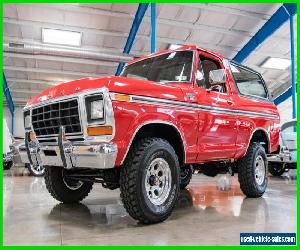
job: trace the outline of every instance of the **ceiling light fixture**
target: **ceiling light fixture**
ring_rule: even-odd
[[[273,57],[269,57],[268,59],[263,62],[260,66],[264,68],[277,69],[284,70],[288,68],[291,64],[291,61],[289,59],[277,58]]]
[[[64,45],[79,46],[81,45],[82,33],[80,32],[70,31],[55,29],[43,28],[42,31],[42,39],[43,43],[46,43]]]

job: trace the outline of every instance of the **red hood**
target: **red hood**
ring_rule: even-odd
[[[46,89],[37,95],[33,97],[28,101],[27,105],[33,105],[37,104],[46,100],[53,99],[74,94],[79,93],[86,90],[91,90],[104,87],[108,88],[110,92],[115,92],[127,94],[137,95],[160,98],[166,99],[183,101],[183,93],[179,87],[171,84],[163,84],[145,80],[141,80],[130,78],[111,76],[110,77],[96,78],[86,78],[68,82],[57,85]]]

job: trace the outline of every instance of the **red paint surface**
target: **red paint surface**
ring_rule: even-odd
[[[115,138],[112,140],[118,145],[118,154],[116,165],[120,165],[122,160],[133,137],[134,132],[138,129],[140,125],[153,120],[159,120],[174,124],[179,129],[184,141],[186,152],[186,163],[202,162],[214,160],[233,159],[237,159],[243,156],[247,149],[253,130],[257,128],[262,128],[269,133],[270,137],[271,151],[276,151],[279,140],[279,119],[261,118],[245,116],[236,114],[219,114],[206,111],[169,107],[164,105],[150,104],[143,104],[113,101],[113,106],[115,114],[116,128]],[[194,46],[185,46],[177,50],[191,49],[219,61],[226,70],[227,78],[226,86],[228,90],[227,93],[221,93],[218,100],[218,93],[213,91],[209,92],[197,86],[193,76],[193,83],[171,84],[164,84],[148,81],[114,76],[101,78],[87,78],[61,84],[45,90],[30,100],[27,105],[33,105],[47,99],[51,99],[76,93],[86,90],[107,87],[109,91],[134,95],[145,96],[184,102],[188,102],[185,98],[187,93],[192,93],[196,95],[195,100],[189,102],[218,107],[278,115],[278,111],[276,107],[272,102],[264,101],[259,101],[238,95],[230,70],[226,64],[223,65],[223,56],[206,50],[202,50]],[[195,54],[194,76],[195,76],[198,58],[198,53]],[[161,54],[169,51],[163,51],[155,54]]]

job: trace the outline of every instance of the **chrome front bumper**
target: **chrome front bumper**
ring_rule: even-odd
[[[38,164],[44,166],[60,166],[68,169],[75,168],[82,168],[105,169],[114,168],[117,155],[117,146],[112,143],[101,143],[81,141],[72,142],[67,140],[65,137],[63,128],[61,128],[58,139],[58,143],[39,143],[37,139],[29,142],[29,137],[27,134],[25,139],[26,151],[30,164]],[[20,155],[23,154],[24,151],[20,151]]]

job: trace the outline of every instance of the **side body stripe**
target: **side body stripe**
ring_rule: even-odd
[[[131,95],[131,102],[150,104],[164,105],[172,107],[185,108],[189,108],[193,109],[200,110],[217,113],[233,114],[254,117],[258,117],[274,119],[280,118],[276,115],[265,113],[260,113],[256,112],[237,109],[229,109],[217,107],[215,107],[207,105],[202,105],[194,103],[189,103],[177,101],[173,101],[165,99],[156,98],[148,97],[141,96]]]

